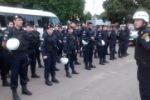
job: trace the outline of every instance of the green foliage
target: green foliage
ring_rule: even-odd
[[[91,20],[92,16],[93,15],[89,12],[88,12],[84,14],[83,19],[84,22],[88,20]]]
[[[111,21],[113,23],[117,22],[122,23],[123,19],[127,22],[131,21],[132,19],[133,14],[137,11],[142,10],[146,10],[150,15],[150,10],[149,10],[150,8],[149,3],[150,5],[150,0],[144,0],[146,1],[140,0],[106,0],[105,2],[104,0],[103,7],[105,10],[105,12],[100,15],[102,19],[106,19]]]
[[[64,24],[66,24],[67,21],[70,20],[78,21],[78,16],[80,20],[81,18],[82,20],[83,15],[85,0],[0,0],[0,4],[3,5],[7,6],[20,7],[32,9],[44,10],[53,12],[54,13],[59,17],[60,21]]]

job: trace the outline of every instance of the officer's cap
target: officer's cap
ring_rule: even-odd
[[[46,24],[46,29],[53,28],[53,25],[52,24],[48,24],[47,26]]]
[[[34,24],[33,27],[38,27],[38,25]]]
[[[24,20],[23,19],[20,15],[15,15],[13,18],[13,20],[20,19]]]
[[[62,27],[61,25],[55,25],[55,27],[63,28]]]
[[[69,26],[67,30],[71,29],[75,29],[71,26]]]
[[[26,22],[25,27],[30,26],[30,27],[33,26],[29,23],[27,23]]]
[[[87,25],[92,24],[94,24],[92,22],[88,22]]]
[[[103,25],[102,27],[109,27],[107,25]]]

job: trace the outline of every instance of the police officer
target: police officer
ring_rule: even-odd
[[[60,26],[59,25],[59,29],[57,33],[55,34],[57,39],[57,42],[59,49],[57,53],[57,62],[60,63],[60,59],[62,55],[63,45],[63,38],[62,27]]]
[[[124,26],[121,26],[121,29],[119,35],[119,44],[118,57],[121,58],[124,56],[125,52],[125,45],[126,35]]]
[[[63,27],[62,34],[63,32],[63,35],[64,37],[67,33],[67,28],[65,27]]]
[[[40,52],[39,48],[41,43],[40,36],[40,34],[37,30],[37,25],[33,25],[33,34],[35,38],[35,43],[36,49],[35,47],[36,53],[36,57],[38,64],[39,68],[43,68],[44,67],[41,63]]]
[[[107,45],[108,41],[108,36],[109,38],[108,30],[108,26],[107,25],[103,25],[102,30],[102,37],[105,43],[104,48],[103,59],[104,57],[103,62],[104,63],[110,63],[107,61],[106,60],[107,49],[108,43]]]
[[[150,29],[146,27],[149,22],[149,16],[147,12],[143,11],[138,11],[133,15],[134,25],[135,29],[139,31],[138,34],[137,40],[135,48],[135,59],[138,67],[138,71],[137,75],[139,83],[139,88],[140,92],[141,100],[150,100],[150,73],[149,75],[150,71]]]
[[[73,27],[69,26],[68,29],[68,34],[64,37],[63,42],[63,56],[66,56],[69,60],[69,62],[65,65],[66,77],[72,78],[70,77],[72,77],[69,72],[69,65],[71,67],[72,73],[73,74],[80,74],[77,72],[76,71],[73,63],[74,61],[75,54],[77,53],[76,40],[76,38],[74,34],[73,33]]]
[[[112,30],[110,34],[109,38],[110,52],[110,60],[112,60],[116,59],[115,56],[115,46],[117,38],[115,31],[115,26],[112,26]]]
[[[9,75],[10,68],[9,57],[8,57],[9,55],[9,51],[5,49],[5,52],[7,57],[6,61],[7,60],[6,66],[7,68],[7,77],[10,78],[10,73]],[[6,38],[9,32],[9,29],[13,27],[13,22],[12,21],[8,21],[7,23],[7,27],[4,31],[4,38]]]
[[[127,22],[125,29],[126,36],[125,47],[125,56],[126,56],[130,55],[127,53],[129,43],[129,39],[130,31],[128,27],[129,25]]]
[[[83,33],[86,33],[87,29],[86,27],[86,23],[82,22],[81,27],[81,29],[78,35],[80,46],[80,48],[82,48],[83,47],[82,42]],[[83,57],[83,55],[82,52],[83,54],[82,50],[80,49],[80,57]]]
[[[33,32],[32,33],[32,28],[31,24],[27,23],[25,26],[26,33],[28,42],[29,44],[27,52],[28,56],[31,61],[30,60],[31,73],[31,77],[34,78],[39,78],[41,77],[37,75],[36,72],[36,50],[35,52],[36,44],[36,38]],[[27,76],[27,80],[30,80],[28,78]]]
[[[78,36],[79,32],[78,34],[78,29],[76,29],[76,25],[75,22],[71,22],[70,26],[73,28],[73,33],[75,36],[76,40],[77,52],[79,48],[79,40]],[[74,59],[75,57],[74,61],[75,59],[74,63],[75,65],[79,65],[82,64],[78,62],[77,55],[79,53],[76,53]]]
[[[7,54],[5,50],[2,45],[3,40],[7,38],[3,35],[5,35],[3,31],[1,29],[1,23],[0,25],[0,45],[1,43],[0,48],[0,69],[1,73],[0,74],[1,74],[2,86],[10,86],[10,84],[7,80],[7,76],[6,78],[7,73],[7,69],[8,65],[7,67],[7,62],[9,62],[7,56]],[[9,33],[9,32],[8,31],[8,33]]]
[[[53,85],[49,79],[49,74],[51,74],[52,80],[52,82],[56,83],[60,83],[59,82],[55,77],[56,76],[55,74],[55,70],[56,56],[57,56],[56,54],[58,49],[57,46],[57,39],[55,35],[53,33],[53,25],[49,24],[46,26],[46,31],[47,35],[48,36],[44,37],[43,45],[42,43],[41,49],[44,61],[45,68],[44,71],[45,84],[49,86],[52,86]]]
[[[102,33],[101,26],[98,26],[97,29],[96,39],[97,41],[97,46],[99,57],[99,64],[104,65],[105,65],[103,61],[104,58],[103,54],[104,56],[103,52],[104,54],[104,46],[105,44],[101,42],[103,41],[102,37]]]
[[[53,32],[54,35],[56,35],[60,33],[59,30],[61,26],[57,24],[57,26],[56,24]],[[55,56],[57,57],[55,58],[58,63],[61,63],[59,61],[59,57]],[[56,66],[55,64],[55,71],[59,71],[59,70]],[[52,25],[52,24],[51,23],[51,25]],[[60,49],[61,49],[61,48],[60,47]],[[57,50],[57,52],[58,52],[58,51]]]
[[[14,26],[13,28],[9,30],[9,33],[6,39],[7,40],[13,37],[17,38],[19,40],[20,44],[18,49],[16,50],[11,51],[10,66],[11,64],[11,87],[14,100],[20,100],[20,99],[17,93],[18,81],[18,75],[20,75],[20,80],[22,88],[22,94],[28,95],[32,95],[32,94],[27,88],[27,78],[26,80],[27,74],[27,68],[28,62],[27,53],[26,53],[28,45],[26,37],[26,33],[23,29],[22,27],[23,23],[23,20],[21,16],[16,15],[15,17],[14,15],[13,23],[14,21]]]
[[[100,33],[97,31],[101,31],[102,29],[103,28],[99,25],[96,25],[95,35],[96,37],[97,33]],[[98,49],[97,47],[95,51],[94,49],[94,58],[98,58],[99,55],[98,52],[99,54]]]
[[[95,45],[96,45],[95,39],[95,35],[93,31],[92,32],[93,24],[90,22],[88,22],[87,25],[87,29],[83,31],[82,36],[82,40],[86,41],[89,43],[86,45],[82,44],[84,45],[83,48],[84,61],[85,65],[85,69],[90,70],[92,69],[90,68],[96,68],[96,66],[92,65],[93,59],[93,54],[94,46],[96,49]]]

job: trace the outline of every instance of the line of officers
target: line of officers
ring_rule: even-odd
[[[17,93],[18,81],[18,74],[20,77],[20,83],[22,87],[22,94],[29,95],[33,95],[27,88],[27,82],[29,82],[28,73],[28,67],[30,64],[31,72],[31,78],[41,78],[36,73],[36,58],[41,69],[43,67],[41,63],[39,47],[41,47],[41,51],[44,64],[44,72],[45,84],[49,86],[53,86],[52,82],[57,83],[60,82],[56,79],[56,75],[55,71],[60,71],[56,66],[56,62],[60,63],[61,61],[63,64],[63,58],[67,58],[69,60],[64,65],[65,70],[66,74],[66,77],[70,78],[72,77],[69,71],[69,67],[71,68],[72,74],[79,74],[75,69],[75,65],[80,65],[77,58],[78,51],[79,49],[81,57],[83,53],[84,65],[85,63],[85,69],[90,70],[97,67],[93,65],[93,51],[95,51],[95,55],[97,52],[101,65],[107,64],[106,57],[108,45],[110,49],[110,60],[115,60],[115,52],[116,40],[119,39],[119,47],[118,54],[119,58],[125,57],[127,55],[128,37],[126,30],[125,32],[125,27],[122,26],[118,36],[115,31],[117,27],[113,26],[109,28],[112,30],[108,33],[108,26],[104,25],[102,26],[98,26],[96,32],[93,31],[93,26],[91,22],[87,23],[88,24],[82,23],[81,30],[77,29],[75,23],[73,22],[69,25],[67,30],[62,30],[62,27],[58,25],[55,26],[55,31],[53,25],[49,24],[45,26],[45,30],[42,37],[44,39],[41,45],[40,34],[37,30],[37,25],[31,26],[28,22],[25,26],[25,31],[23,28],[23,20],[21,16],[17,15],[13,18],[13,23],[8,21],[8,26],[10,24],[14,24],[13,27],[9,27],[5,30],[0,32],[0,41],[2,44],[0,50],[1,78],[2,76],[3,86],[11,86],[12,93],[14,100],[21,100]],[[7,41],[12,38],[15,38],[19,40],[20,44],[16,50],[8,50],[6,45]],[[10,66],[11,78],[10,83],[6,80],[6,75],[8,72],[7,66]],[[51,75],[51,80],[49,79],[49,75]]]

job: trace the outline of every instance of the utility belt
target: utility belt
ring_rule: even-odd
[[[59,51],[56,49],[58,48],[52,45],[48,45],[46,48],[46,51],[50,53],[53,53]]]
[[[142,63],[150,63],[150,60],[136,60],[137,62]]]
[[[28,47],[28,50],[33,50],[37,47]]]
[[[26,53],[26,50],[21,50],[23,51],[12,51],[10,52],[11,56],[22,55],[26,55],[27,51]]]

